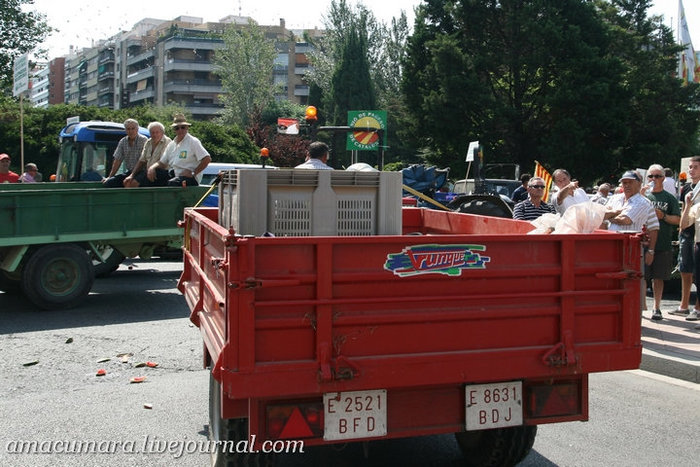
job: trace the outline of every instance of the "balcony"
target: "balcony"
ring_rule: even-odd
[[[216,104],[211,103],[207,104],[185,104],[185,109],[189,112],[194,116],[213,116],[221,114],[223,108],[223,104]]]
[[[294,94],[294,96],[309,96],[309,86],[307,85],[295,85]]]
[[[150,50],[149,51],[132,56],[127,56],[127,66],[131,66],[140,62],[149,60],[153,58],[154,56],[154,52]]]
[[[102,96],[106,94],[113,94],[114,92],[114,87],[110,85],[108,86],[102,86],[104,87],[98,89],[98,96]]]
[[[313,51],[314,51],[314,47],[307,43],[297,43],[296,42],[294,51],[298,54],[307,54]]]
[[[222,93],[222,86],[220,81],[200,80],[174,80],[165,83],[164,90],[167,93],[184,93],[188,94],[199,93]]]
[[[311,69],[311,67],[307,64],[296,64],[294,69],[294,73],[297,75],[306,75]]]
[[[210,61],[202,60],[169,59],[164,65],[164,69],[166,72],[175,71],[198,71],[209,72],[214,70],[214,65]]]
[[[98,76],[98,81],[100,81],[110,79],[114,79],[114,75],[115,75],[113,71],[104,71],[106,72],[99,73]]]
[[[98,63],[99,65],[103,65],[108,63],[112,63],[116,60],[113,53],[108,55],[104,55],[100,57]]]
[[[105,108],[113,108],[113,102],[110,98],[110,100],[100,100],[98,103],[98,107]]]
[[[164,47],[166,51],[174,49],[184,49],[195,50],[199,49],[204,50],[217,50],[224,47],[224,41],[221,39],[203,38],[181,37],[172,37],[167,39],[166,39]]]
[[[154,77],[154,67],[149,67],[144,69],[133,72],[127,75],[127,84],[131,84],[150,77]]]
[[[150,99],[154,98],[155,94],[153,86],[149,86],[144,89],[139,91],[132,91],[130,94],[130,101],[133,103],[137,101],[143,100]]]

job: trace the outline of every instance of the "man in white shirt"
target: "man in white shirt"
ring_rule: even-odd
[[[576,180],[572,181],[569,173],[564,169],[556,169],[552,175],[553,179],[558,189],[551,194],[551,203],[559,214],[563,214],[571,205],[588,202],[589,198],[584,190],[580,188]]]
[[[623,193],[616,194],[606,203],[606,207],[615,212],[620,213],[609,219],[609,230],[631,232],[641,232],[645,226],[649,237],[649,244],[645,256],[645,263],[650,265],[653,261],[654,250],[660,225],[655,211],[650,201],[640,194],[642,183],[641,177],[636,171],[630,170],[623,174],[620,180],[623,187]]]
[[[308,155],[305,162],[296,166],[295,169],[333,170],[333,168],[327,165],[329,154],[329,148],[324,142],[314,142],[309,145]]]
[[[673,171],[669,168],[664,168],[664,173],[665,177],[663,181],[663,189],[677,197],[678,193],[676,186],[676,182],[673,176]]]
[[[202,172],[211,161],[210,155],[204,148],[199,140],[188,133],[190,125],[186,120],[183,114],[176,114],[172,126],[176,133],[176,137],[167,146],[161,159],[149,168],[147,176],[152,183],[156,178],[156,170],[171,168],[175,176],[168,181],[167,186],[194,185],[198,185],[202,177]]]

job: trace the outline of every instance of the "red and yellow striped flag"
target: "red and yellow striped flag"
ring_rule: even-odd
[[[548,202],[549,194],[552,181],[552,176],[539,162],[535,160],[535,164],[534,177],[538,177],[544,180],[545,184],[543,199],[546,202]]]

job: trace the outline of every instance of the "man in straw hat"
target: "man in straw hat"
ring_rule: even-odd
[[[167,185],[172,186],[189,185],[198,185],[201,180],[203,171],[211,161],[211,157],[199,140],[188,133],[191,124],[187,122],[185,116],[181,114],[176,114],[171,125],[175,132],[176,136],[168,145],[159,161],[149,167],[147,177],[152,182],[156,180],[156,170],[171,168],[174,173],[174,177],[168,180]]]

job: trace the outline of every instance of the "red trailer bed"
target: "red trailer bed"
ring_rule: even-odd
[[[403,208],[403,235],[332,237],[241,237],[217,224],[217,209],[187,209],[184,269],[179,285],[203,338],[206,363],[212,365],[214,407],[222,421],[248,419],[250,431],[259,439],[306,439],[308,444],[441,433],[491,429],[532,426],[541,423],[587,419],[587,373],[637,368],[641,358],[640,326],[641,266],[639,237],[600,231],[589,234],[555,235],[525,235],[534,228],[526,222],[417,208]],[[291,424],[297,410],[305,423]],[[342,400],[353,402],[339,411]]]

